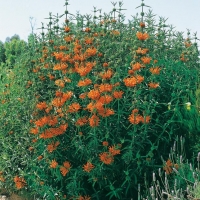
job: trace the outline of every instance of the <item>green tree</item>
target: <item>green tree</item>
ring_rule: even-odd
[[[4,62],[3,63],[5,62],[5,57],[6,59],[5,54],[5,50],[4,45],[2,41],[0,41],[0,63]]]
[[[10,41],[11,42],[5,42],[4,46],[5,50],[6,62],[7,66],[8,66],[12,68],[14,64],[17,57],[21,55],[24,49],[26,48],[27,44],[25,41],[19,39],[18,40],[16,36],[15,38],[12,37]]]

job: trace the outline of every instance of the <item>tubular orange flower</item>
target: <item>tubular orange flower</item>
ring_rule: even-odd
[[[70,31],[70,27],[66,26],[67,27],[64,27],[65,32],[69,32]]]
[[[80,87],[86,86],[91,84],[92,83],[91,79],[87,78],[83,80],[80,80],[77,85]]]
[[[122,91],[114,91],[113,93],[113,97],[117,99],[123,98],[122,97],[122,96],[124,92]]]
[[[100,73],[100,77],[103,79],[107,80],[111,78],[113,74],[112,70],[110,69],[109,68],[106,72],[102,73]]]
[[[144,22],[140,22],[140,27],[143,28],[145,27],[145,23]]]
[[[163,168],[166,172],[168,175],[172,173],[173,171],[172,167],[173,165],[173,164],[170,159],[168,159],[164,167]]]
[[[151,119],[150,116],[145,116],[142,122],[145,124],[149,123]]]
[[[72,113],[79,111],[77,110],[80,110],[81,107],[79,103],[72,103],[71,106],[70,104],[68,108],[70,108],[66,111]]]
[[[56,59],[57,60],[61,60],[63,58],[64,54],[63,52],[54,52],[54,54],[53,54]]]
[[[73,37],[69,35],[70,36],[66,36],[64,39],[65,41],[69,43],[69,42],[73,41]]]
[[[91,45],[93,42],[93,38],[85,38],[85,42],[87,45]]]
[[[156,75],[160,74],[160,72],[161,68],[159,67],[153,67],[149,69],[152,74],[156,74]]]
[[[65,168],[70,169],[71,167],[71,165],[69,161],[65,161],[63,164]]]
[[[108,67],[110,65],[106,62],[104,62],[103,65],[103,67]]]
[[[146,48],[143,49],[139,47],[138,46],[138,50],[135,51],[137,52],[135,53],[144,55],[150,50]]]
[[[139,75],[136,75],[135,77],[137,81],[138,84],[144,81],[144,77]]]
[[[15,184],[17,189],[19,189],[23,188],[26,184],[26,183],[25,179],[21,177],[15,176],[14,179]]]
[[[104,95],[106,96],[101,96],[98,101],[102,103],[103,104],[108,104],[113,100],[112,96],[108,95]]]
[[[141,63],[137,62],[137,63],[130,65],[132,66],[132,70],[136,71],[141,69],[141,68],[145,66],[141,65]]]
[[[141,115],[135,115],[134,113],[128,116],[130,117],[128,118],[130,123],[133,124],[140,124],[138,123],[143,122],[144,119],[143,118]]]
[[[93,116],[89,118],[89,124],[91,127],[95,127],[99,125],[99,122],[100,120],[98,116],[94,114],[95,115],[91,115]]]
[[[148,86],[153,89],[157,88],[158,86],[159,88],[159,83],[149,83]]]
[[[100,160],[104,163],[108,165],[113,163],[114,161],[114,157],[112,156],[113,155],[108,152],[104,152],[100,154],[99,153]]]
[[[137,83],[137,79],[134,77],[130,77],[132,78],[125,78],[123,81],[127,87],[135,87]]]
[[[103,117],[107,117],[114,114],[114,110],[113,109],[105,108],[102,110],[98,110],[98,114]]]
[[[149,37],[148,33],[137,32],[136,35],[139,40],[143,41],[149,38]]]
[[[83,93],[79,95],[80,100],[81,99],[85,99],[87,97],[87,93]]]
[[[86,56],[89,57],[96,55],[97,51],[97,49],[95,48],[88,48],[85,53]]]
[[[103,141],[102,144],[104,146],[108,146],[108,142],[107,141]]]
[[[35,135],[39,133],[39,129],[37,127],[35,128],[31,128],[30,133],[35,134]]]
[[[60,171],[63,176],[67,176],[65,175],[70,171],[68,169],[62,166],[60,167]]]
[[[84,196],[79,196],[77,200],[91,200],[91,197],[87,196],[82,197]]]
[[[120,154],[120,149],[116,149],[116,147],[114,146],[110,146],[109,148],[109,152],[110,152],[112,156],[114,156],[118,154]]]
[[[141,59],[144,64],[150,64],[151,58],[149,57],[142,57]]]
[[[39,160],[43,159],[43,156],[41,155],[36,158]]]
[[[85,125],[88,121],[88,120],[86,116],[80,118],[76,121],[75,125],[77,126],[81,126]]]
[[[47,149],[51,154],[55,149],[56,151],[57,146],[61,143],[58,141],[54,142],[50,143],[52,144],[47,145]]]
[[[50,168],[56,168],[58,164],[55,160],[52,160],[50,164]]]
[[[94,167],[94,165],[92,163],[88,162],[84,165],[83,164],[83,169],[84,171],[89,173]]]
[[[37,104],[36,107],[40,110],[46,109],[47,107],[47,106],[46,102],[41,102]]]
[[[98,100],[100,97],[100,92],[97,90],[92,89],[92,91],[91,89],[88,93],[88,98],[95,100]]]
[[[106,83],[104,84],[100,84],[99,86],[99,90],[101,93],[106,92],[111,92],[113,87],[111,84]]]
[[[63,80],[59,79],[55,81],[55,85],[56,85],[62,88],[65,86],[65,82]]]
[[[91,32],[91,28],[87,27],[85,28],[85,32]]]

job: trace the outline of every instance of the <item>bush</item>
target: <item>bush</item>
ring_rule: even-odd
[[[163,17],[156,25],[151,10],[140,17],[136,16],[128,24],[124,24],[124,18],[121,12],[123,3],[119,3],[119,9],[114,7],[113,11],[108,15],[97,17],[95,10],[94,21],[88,16],[76,15],[76,23],[69,20],[68,10],[65,11],[66,15],[65,23],[60,27],[58,24],[59,18],[55,18],[50,14],[49,19],[48,30],[45,34],[43,26],[41,36],[32,36],[29,41],[28,49],[15,68],[16,72],[9,95],[1,109],[1,113],[7,113],[2,120],[6,117],[6,123],[1,130],[1,141],[4,146],[1,155],[6,156],[4,161],[0,163],[1,175],[4,187],[12,186],[21,191],[27,190],[41,198],[47,199],[129,199],[137,196],[138,183],[144,186],[143,174],[148,174],[162,165],[159,159],[161,155],[166,156],[175,137],[183,135],[191,145],[199,141],[195,131],[199,131],[198,125],[199,119],[196,103],[195,94],[197,87],[199,60],[196,39],[193,43],[189,33],[187,40],[178,32],[174,32],[171,27],[166,25]],[[20,91],[24,101],[15,103]],[[186,149],[187,154],[191,155],[190,144]],[[11,112],[7,112],[10,107],[15,109]],[[10,131],[14,132],[5,138]],[[119,18],[115,17],[119,11]],[[150,175],[146,177],[150,181]]]

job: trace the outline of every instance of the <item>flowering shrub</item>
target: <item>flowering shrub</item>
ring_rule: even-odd
[[[137,16],[127,24],[124,23],[124,17],[121,12],[123,3],[119,3],[119,10],[114,6],[111,18],[106,15],[97,17],[97,12],[95,8],[93,21],[89,16],[76,15],[76,23],[70,20],[68,10],[65,11],[65,22],[62,26],[58,25],[59,18],[55,18],[50,14],[47,33],[43,26],[41,36],[34,36],[29,43],[29,49],[23,56],[23,62],[18,62],[18,66],[12,70],[23,69],[19,85],[23,92],[24,101],[20,105],[16,105],[14,114],[9,115],[8,119],[16,118],[8,122],[2,129],[3,134],[7,134],[10,126],[14,132],[2,141],[4,146],[9,145],[1,154],[7,153],[6,161],[0,163],[1,181],[6,186],[11,185],[20,190],[26,189],[44,199],[126,199],[137,196],[137,184],[145,182],[142,177],[144,173],[156,168],[159,163],[160,154],[166,156],[172,139],[181,134],[191,142],[197,141],[196,136],[190,138],[197,125],[192,126],[189,134],[187,130],[188,126],[185,122],[189,114],[198,121],[198,115],[195,106],[195,92],[197,88],[198,72],[198,53],[196,41],[192,44],[192,39],[188,32],[188,38],[184,39],[180,33],[175,33],[170,26],[166,26],[164,19],[160,18],[159,24],[155,24],[152,12],[141,14],[141,18]],[[16,93],[12,93],[10,105],[15,105]],[[15,158],[18,162],[12,171],[12,162]],[[23,118],[17,117],[15,113],[23,113]],[[14,91],[19,81],[15,79]],[[1,107],[2,113],[9,107]],[[184,105],[188,102],[192,103],[189,107]],[[23,145],[20,141],[27,141]],[[141,4],[142,10],[145,5]],[[117,11],[119,16],[115,17]],[[13,156],[17,154],[17,158]]]

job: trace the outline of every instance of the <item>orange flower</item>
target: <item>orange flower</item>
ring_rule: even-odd
[[[129,118],[128,118],[130,123],[135,124],[140,124],[138,123],[143,122],[144,118],[140,115],[138,115],[134,113],[133,112],[130,116],[129,114]]]
[[[98,101],[102,103],[103,104],[108,104],[113,100],[112,96],[108,95],[104,95],[106,96],[101,96]]]
[[[65,32],[69,32],[70,30],[71,29],[67,26],[64,28]]]
[[[101,93],[106,92],[111,92],[113,87],[111,84],[106,83],[104,84],[100,84],[99,89],[99,90]]]
[[[103,67],[108,67],[110,65],[106,62],[104,62],[103,65]]]
[[[56,168],[58,164],[55,160],[52,160],[50,164],[50,168]]]
[[[59,79],[55,81],[55,85],[56,85],[62,88],[65,86],[65,82],[63,80]]]
[[[62,134],[65,133],[66,130],[68,126],[67,122],[66,124],[63,124],[56,128],[52,128],[46,129],[41,135],[40,133],[40,138],[41,138],[45,139],[54,137]]]
[[[85,99],[87,97],[87,93],[83,93],[79,95],[80,100],[81,99]]]
[[[88,48],[89,49],[86,49],[85,54],[88,58],[89,57],[96,55],[97,51],[97,49],[95,48]]]
[[[144,117],[142,122],[145,124],[149,123],[151,119],[150,116],[146,116]]]
[[[100,97],[100,92],[97,90],[93,89],[89,91],[88,94],[88,98],[95,100],[98,100]]]
[[[142,57],[141,59],[144,64],[150,64],[151,58],[149,57]]]
[[[37,160],[38,159],[39,160],[43,159],[43,156],[42,155],[38,156]]]
[[[73,37],[69,35],[70,36],[66,36],[64,39],[65,41],[69,43],[70,42],[73,40]]]
[[[148,33],[137,32],[136,35],[139,40],[143,41],[149,38],[149,37]]]
[[[137,81],[137,85],[138,84],[144,81],[144,77],[139,75],[136,75],[135,77]]]
[[[159,87],[159,83],[150,83],[148,84],[150,88],[154,89],[158,87]]]
[[[83,196],[79,196],[77,200],[91,200],[91,197],[87,196],[81,197]]]
[[[126,78],[123,80],[126,86],[129,87],[135,87],[137,83],[137,79],[134,77],[130,77],[132,78]]]
[[[124,92],[122,91],[114,91],[113,94],[114,98],[118,99],[122,98],[122,96]]]
[[[120,149],[116,149],[116,147],[115,146],[111,146],[110,148],[109,146],[109,152],[110,152],[112,156],[114,156],[118,154],[120,154]]]
[[[21,177],[15,176],[14,179],[15,184],[17,189],[19,189],[23,188],[26,184],[26,183],[25,179]]]
[[[47,106],[46,102],[41,102],[37,104],[36,107],[40,110],[46,109],[47,107]]]
[[[144,55],[150,50],[145,48],[143,49],[139,47],[138,46],[138,50],[135,51],[137,52],[135,53]]]
[[[71,167],[70,162],[66,161],[62,164],[64,165],[60,167],[60,171],[63,176],[67,176],[66,175],[69,171]]]
[[[94,114],[95,115],[91,115],[93,116],[89,118],[89,124],[91,127],[95,127],[99,125],[99,121],[100,121],[99,117]]]
[[[35,135],[39,133],[39,129],[37,127],[35,128],[31,128],[30,132],[31,134],[35,134]]]
[[[149,69],[152,74],[156,74],[156,75],[160,74],[160,72],[161,68],[157,67],[153,67]]]
[[[47,145],[47,149],[51,154],[55,149],[56,151],[57,146],[61,143],[58,141],[54,142],[50,143],[52,144]]]
[[[66,161],[63,163],[63,164],[65,168],[70,169],[71,167],[71,166],[70,162]]]
[[[105,108],[101,110],[98,110],[98,114],[103,117],[107,117],[114,114],[114,110],[113,109]]]
[[[138,62],[134,64],[132,64],[132,70],[136,71],[142,69],[140,68],[145,67]]]
[[[104,163],[108,165],[113,163],[114,161],[114,157],[112,156],[113,155],[108,152],[104,152],[100,154],[99,153],[100,160]]]
[[[89,85],[92,83],[91,79],[87,78],[83,80],[81,80],[78,82],[78,86],[81,87]]]
[[[94,167],[94,165],[92,163],[88,162],[84,165],[83,164],[83,169],[84,171],[89,173]]]
[[[85,32],[91,32],[91,28],[87,27],[85,28]]]
[[[140,27],[143,28],[145,27],[145,23],[144,22],[140,22]]]
[[[104,146],[108,146],[108,142],[107,141],[103,141],[102,144]]]
[[[63,58],[64,54],[63,52],[56,52],[53,54],[56,59],[57,60],[61,60]]]
[[[85,125],[88,121],[87,117],[82,117],[78,119],[75,124],[77,126],[81,126]]]
[[[91,45],[93,42],[93,38],[87,38],[86,37],[85,42],[87,45]]]
[[[69,108],[67,111],[67,112],[74,113],[78,111],[78,109],[79,111],[81,107],[79,103],[71,103],[73,104],[69,105],[68,109]]]
[[[168,175],[172,173],[173,171],[173,170],[172,168],[173,164],[170,159],[168,159],[164,167],[162,168],[166,171],[166,175],[167,173]]]
[[[100,73],[100,77],[103,79],[107,80],[111,78],[113,74],[112,70],[110,69],[109,68],[106,72],[102,73]]]
[[[62,166],[60,167],[60,171],[63,176],[67,176],[65,175],[70,171],[68,169]]]

